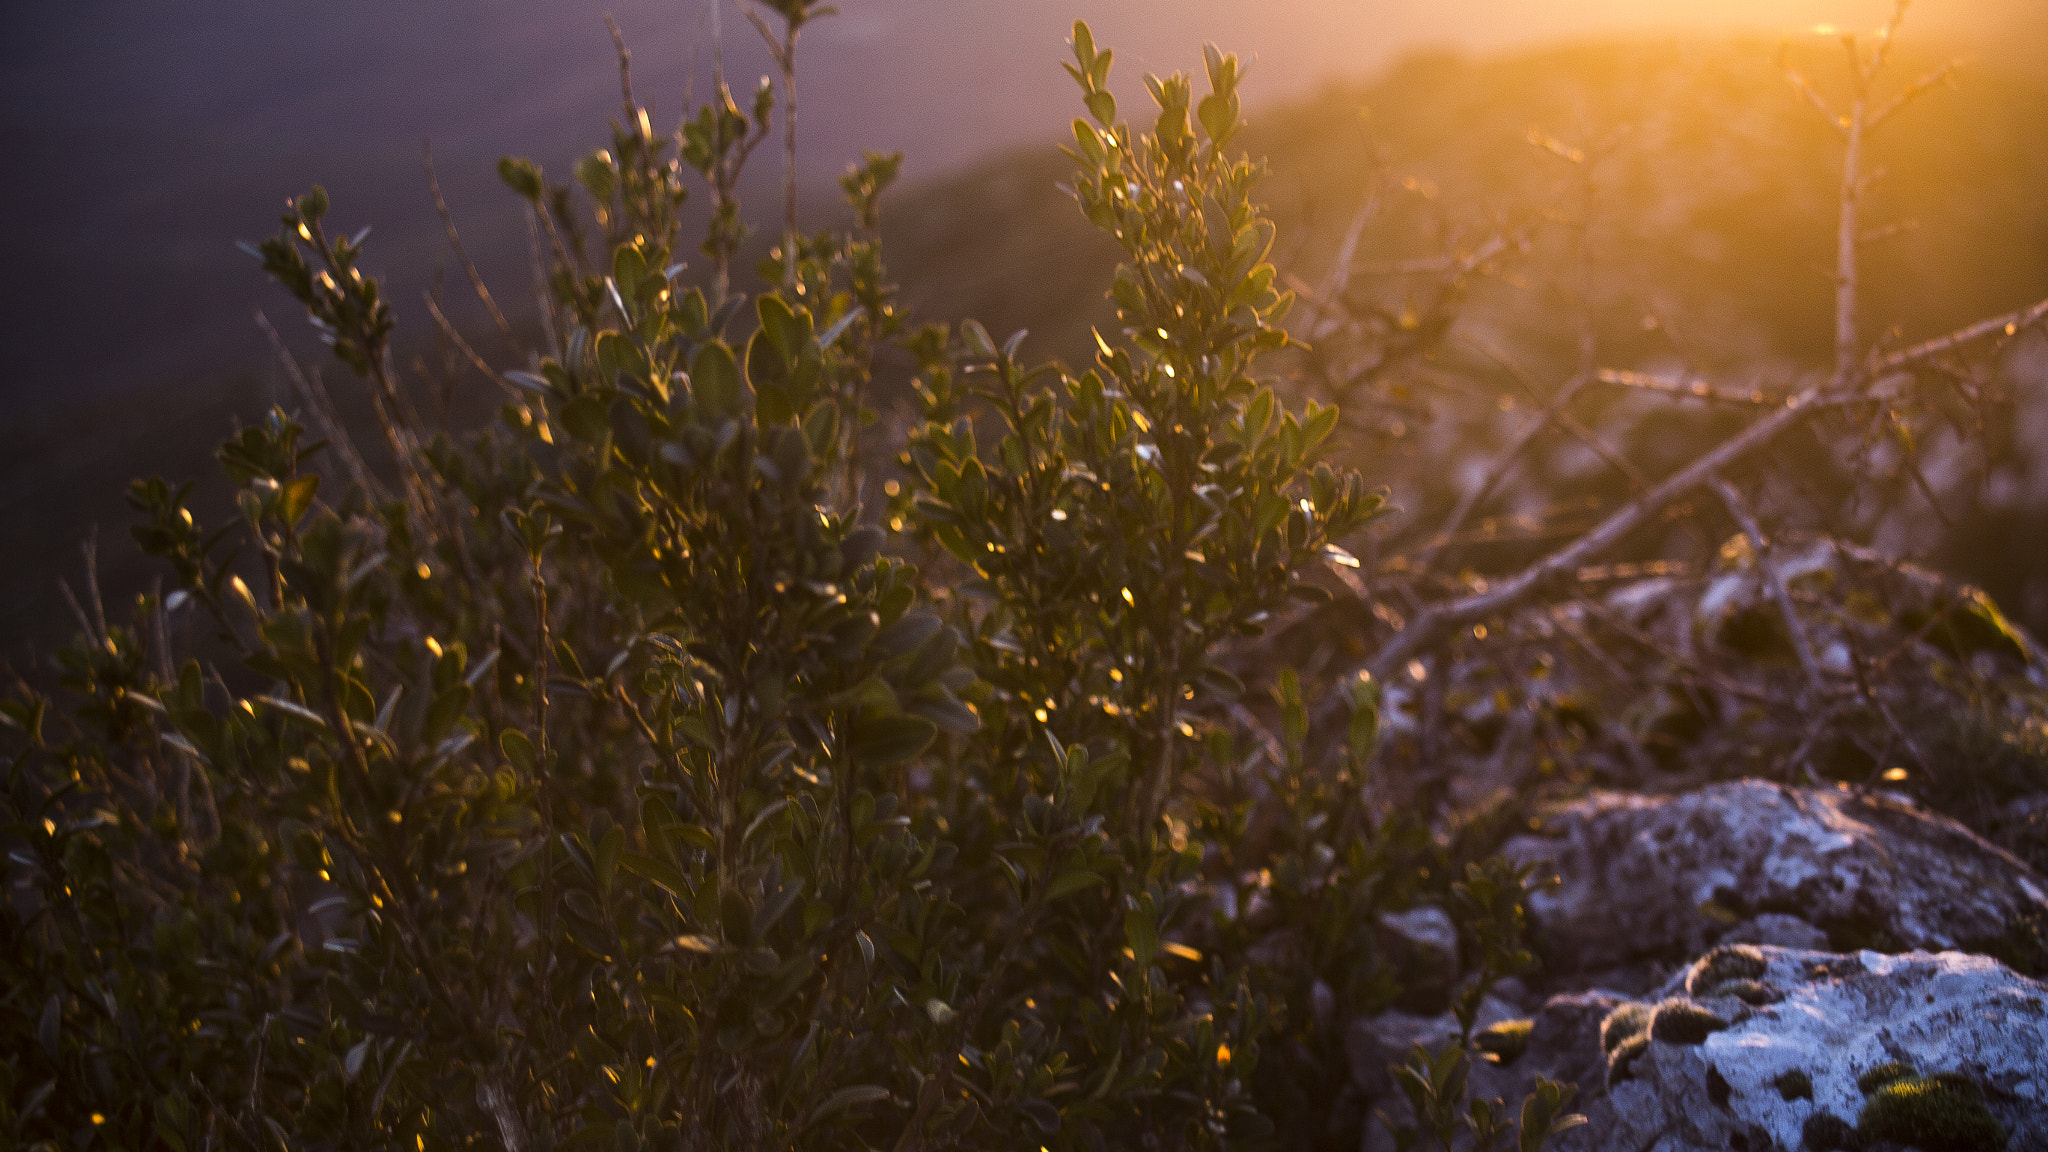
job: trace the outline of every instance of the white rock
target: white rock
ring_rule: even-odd
[[[1766,913],[1749,918],[1719,938],[1721,943],[1748,943],[1809,950],[1826,950],[1828,941],[1826,933],[1804,920],[1797,917],[1778,913]]]
[[[1823,1113],[1853,1128],[1866,1102],[1857,1078],[1880,1065],[1903,1061],[1922,1075],[1959,1073],[1983,1088],[1988,1108],[2009,1132],[2008,1150],[2048,1148],[2048,1108],[2040,1098],[2048,1077],[2048,986],[2018,975],[1990,958],[1958,953],[1836,954],[1750,946],[1742,950],[1764,963],[1756,981],[1777,1001],[1753,1006],[1723,992],[1728,985],[1700,976],[1715,954],[1702,959],[1667,992],[1680,993],[1689,977],[1699,1005],[1730,1023],[1694,1044],[1653,1040],[1627,1064],[1625,1078],[1603,1094],[1599,1085],[1584,1085],[1578,1107],[1591,1122],[1558,1141],[1558,1152],[1619,1148],[1683,1152],[1740,1148],[1755,1152],[1801,1149],[1806,1126]],[[1803,1073],[1805,1091],[1787,1090]],[[1749,984],[1750,999],[1769,999]]]
[[[1587,971],[1644,959],[1676,960],[1698,955],[1744,918],[1789,914],[1822,930],[1838,945],[1998,951],[2029,925],[2048,922],[2048,883],[2017,859],[1951,820],[1886,798],[1747,780],[1710,786],[1693,793],[1662,797],[1600,792],[1557,810],[1544,821],[1544,834],[1518,837],[1503,850],[1515,862],[1550,863],[1563,879],[1560,887],[1533,897],[1529,906],[1536,934],[1556,970]],[[1803,943],[1794,935],[1772,942]]]
[[[1407,912],[1383,914],[1378,920],[1381,928],[1416,957],[1439,967],[1447,980],[1455,980],[1459,967],[1458,935],[1456,926],[1447,912],[1435,906],[1421,906]]]

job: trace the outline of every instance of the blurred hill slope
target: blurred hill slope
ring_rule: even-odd
[[[1826,356],[1832,216],[1840,146],[1832,130],[1794,96],[1772,63],[1773,44],[1664,40],[1585,45],[1484,60],[1439,54],[1412,58],[1370,84],[1329,87],[1291,105],[1254,111],[1246,148],[1269,158],[1280,264],[1306,283],[1318,282],[1375,172],[1409,178],[1359,254],[1362,262],[1397,260],[1486,232],[1498,222],[1562,217],[1576,181],[1570,167],[1528,142],[1532,127],[1580,148],[1608,141],[1597,175],[1592,247],[1599,319],[1614,361],[1681,356],[1695,366],[1803,366]],[[1919,336],[2048,294],[2048,92],[2028,75],[1988,63],[1906,113],[1876,151],[1891,176],[1876,192],[1872,220],[1913,219],[1917,227],[1873,252],[1867,323]],[[13,562],[0,577],[0,640],[51,642],[69,631],[54,580],[78,569],[74,543],[97,521],[108,539],[108,590],[134,590],[141,575],[114,559],[127,553],[121,489],[132,475],[200,476],[234,415],[249,416],[275,394],[274,373],[253,365],[225,365],[217,372],[143,381],[113,396],[21,409],[0,433],[0,522],[7,523]],[[886,220],[892,267],[911,304],[930,320],[976,316],[999,334],[1028,327],[1034,352],[1085,363],[1091,327],[1111,322],[1103,294],[1115,256],[1057,187],[1069,168],[1050,147],[1020,151],[908,189],[890,203]],[[1531,352],[1533,371],[1569,325],[1570,305],[1543,270],[1484,284],[1469,321]],[[416,278],[438,255],[377,236],[371,251]],[[402,329],[423,342],[429,332],[416,297],[398,299]],[[290,338],[310,346],[282,297],[266,305]],[[1817,83],[1829,84],[1825,54],[1811,51]],[[501,301],[528,296],[518,282],[498,285]],[[1901,65],[1904,77],[1937,61],[1928,56]],[[270,220],[258,215],[243,234],[262,234]],[[1661,328],[1647,337],[1642,321],[1654,314]],[[1531,263],[1556,256],[1540,246]]]

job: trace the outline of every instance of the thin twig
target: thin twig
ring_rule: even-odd
[[[432,296],[423,294],[429,312],[440,330],[463,355],[472,366],[516,402],[521,400],[519,390],[508,382],[475,352],[445,315]]]
[[[1602,384],[1652,392],[1682,399],[1698,400],[1710,403],[1750,407],[1775,407],[1777,402],[1770,399],[1759,389],[1742,392],[1718,387],[1699,377],[1666,378],[1639,372],[1614,369],[1601,369],[1595,375],[1595,380]]]
[[[1933,339],[1880,356],[1873,355],[1866,370],[1871,379],[1917,367],[1968,344],[1994,337],[2011,338],[2048,320],[2048,298],[2034,305],[1969,325]]]
[[[1579,568],[1618,543],[1656,514],[1712,477],[1820,411],[1860,401],[1861,397],[1815,385],[1790,398],[1784,407],[1755,422],[1617,510],[1567,546],[1510,577],[1494,583],[1484,592],[1428,607],[1382,649],[1366,667],[1382,679],[1450,631],[1515,606],[1541,590],[1570,577]]]
[[[430,141],[423,139],[422,144],[430,194],[452,249],[463,268],[477,297],[485,307],[509,346],[518,351],[518,342],[508,321],[499,308],[478,270],[467,253],[438,182]]]
[[[291,382],[319,425],[322,436],[335,448],[354,483],[379,502],[388,499],[382,487],[373,477],[334,409],[330,398],[314,377],[302,372],[281,337],[260,309],[255,314],[256,323],[266,336]]]
[[[1353,260],[1366,228],[1377,214],[1380,203],[1379,184],[1375,181],[1352,218],[1331,268],[1320,290],[1310,299],[1311,305],[1324,312],[1310,329],[1312,338],[1320,339],[1342,322],[1342,314],[1336,303],[1350,280]],[[1339,313],[1335,318],[1328,316],[1329,311]]]
[[[1825,691],[1825,682],[1807,631],[1795,605],[1781,571],[1769,555],[1766,542],[1758,523],[1748,509],[1738,490],[1722,477],[1716,476],[1708,482],[1749,542],[1752,553],[1771,593],[1777,603],[1798,658],[1816,698]]]

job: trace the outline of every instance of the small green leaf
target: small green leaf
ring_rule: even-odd
[[[921,717],[900,715],[870,718],[864,717],[855,722],[847,750],[855,759],[871,766],[886,767],[908,761],[923,751],[936,736],[937,728],[932,722]]]
[[[1062,1119],[1059,1109],[1049,1102],[1041,1099],[1032,1098],[1021,1101],[1018,1106],[1019,1110],[1046,1135],[1052,1135],[1061,1131]]]
[[[712,419],[740,419],[746,414],[747,388],[731,349],[719,341],[712,341],[700,348],[692,364],[691,377],[692,392],[702,412]]]
[[[1099,874],[1084,868],[1078,868],[1060,875],[1049,887],[1045,898],[1048,903],[1057,901],[1064,897],[1089,888],[1102,886],[1106,883]]]
[[[1149,907],[1143,905],[1128,911],[1125,916],[1126,940],[1136,962],[1141,967],[1149,966],[1156,954],[1158,941],[1155,915]]]
[[[873,1085],[858,1085],[838,1090],[815,1107],[806,1115],[801,1126],[806,1127],[847,1108],[886,1101],[891,1095],[887,1089]]]
[[[689,900],[692,894],[686,878],[680,869],[670,862],[645,854],[626,852],[619,857],[619,865],[627,871],[653,883],[678,900]]]
[[[624,829],[614,825],[603,837],[598,846],[594,861],[596,876],[601,894],[608,900],[623,855],[626,841]]]
[[[279,517],[288,525],[296,525],[310,508],[320,484],[320,475],[308,473],[284,486],[280,495],[278,507]]]
[[[524,733],[517,730],[508,729],[501,733],[499,740],[500,748],[508,761],[524,772],[530,773],[535,770],[535,751],[533,743]]]

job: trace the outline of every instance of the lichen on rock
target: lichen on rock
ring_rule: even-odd
[[[1913,1147],[1925,1152],[2048,1148],[2048,987],[1983,956],[1954,953],[1840,955],[1764,947],[1710,953],[1671,978],[1658,1001],[1619,1003],[1603,1022],[1600,1039],[1609,1064],[1605,1085],[1584,1082],[1577,1105],[1591,1122],[1559,1138],[1559,1152],[1651,1147],[1663,1152],[1719,1152],[1732,1147],[1798,1149]],[[1732,993],[1751,984],[1770,990],[1776,1001],[1755,1007]],[[1532,1044],[1523,1059],[1533,1066],[1555,1058]],[[1709,995],[1689,998],[1688,986]]]
[[[1556,969],[1585,972],[1647,959],[1675,960],[1704,951],[1739,926],[1741,917],[1794,916],[1827,932],[1836,951],[1971,950],[2018,958],[2010,943],[2015,924],[2048,923],[2048,879],[1954,821],[1891,798],[1827,788],[1794,788],[1748,779],[1669,797],[1600,792],[1552,811],[1540,833],[1510,840],[1504,852],[1518,863],[1548,863],[1563,876],[1559,887],[1532,897],[1529,910],[1541,946]]]

